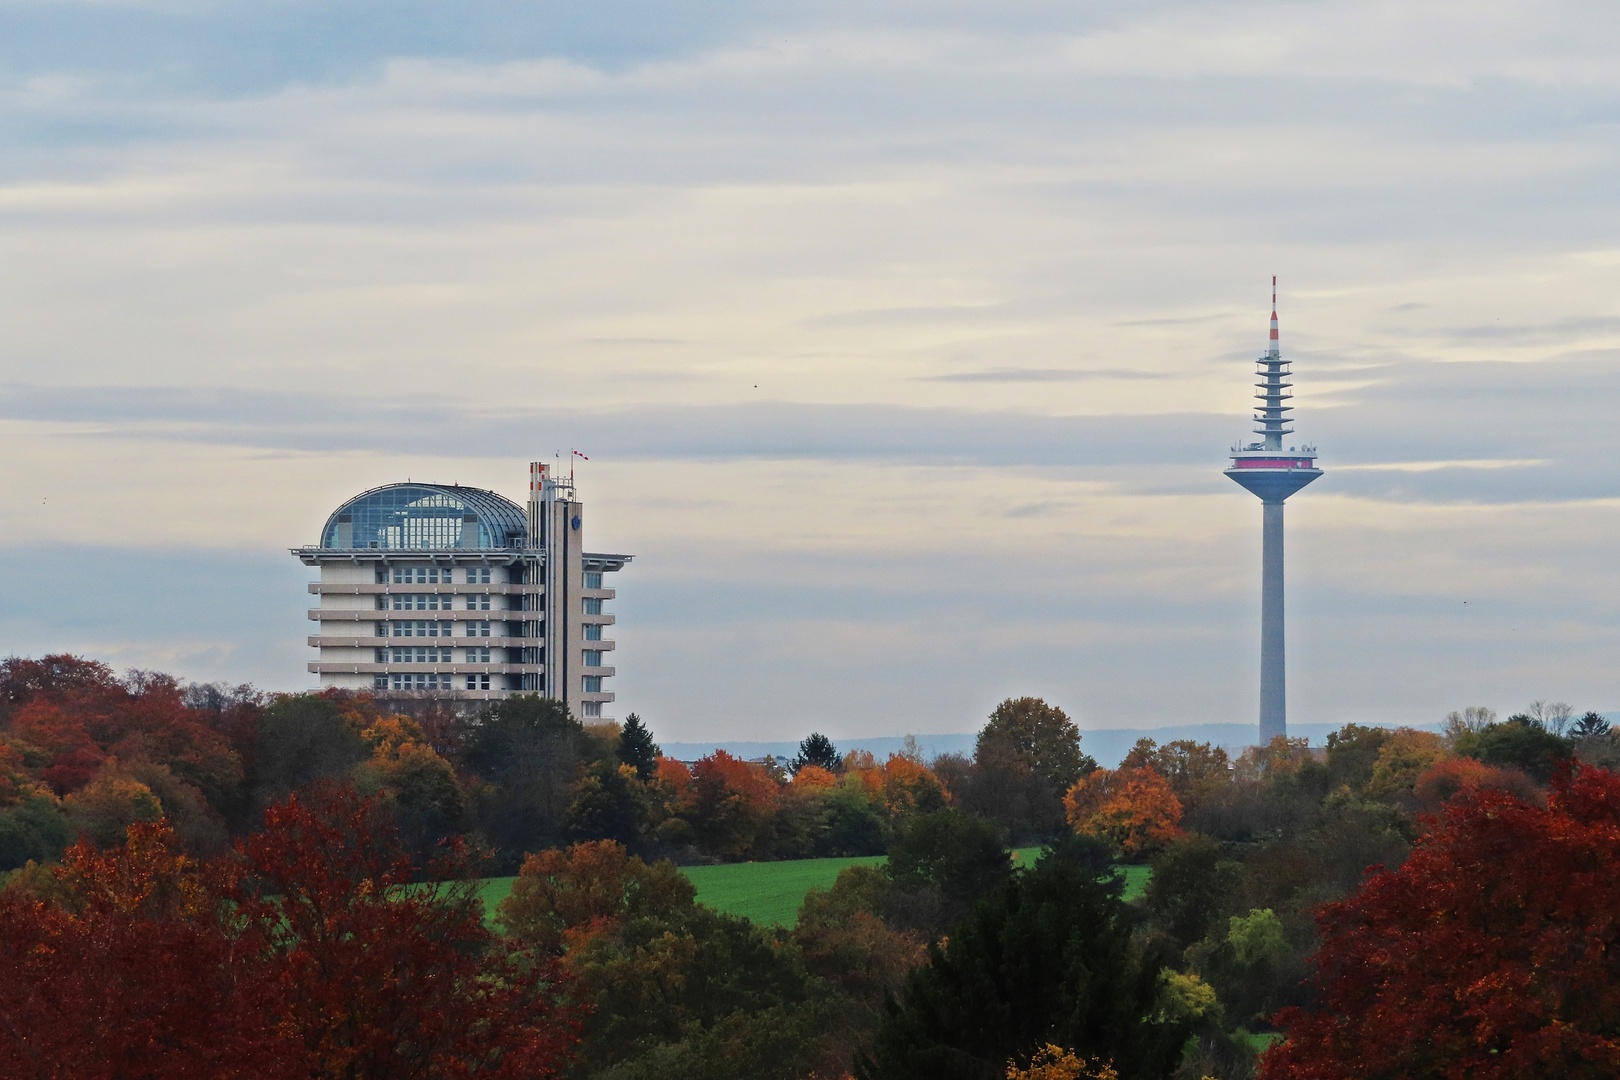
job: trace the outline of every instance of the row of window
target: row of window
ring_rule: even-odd
[[[391,579],[393,583],[417,583],[450,584],[454,583],[454,570],[449,567],[397,566],[392,568]],[[463,581],[468,584],[488,584],[492,582],[491,567],[467,567],[463,575]],[[385,569],[378,572],[378,583],[384,583],[389,572]]]
[[[456,688],[456,676],[448,673],[395,673],[390,675],[378,675],[374,677],[374,688],[381,690],[451,690]],[[487,690],[491,688],[490,676],[486,674],[469,674],[464,677],[464,687],[468,690]]]
[[[452,610],[453,597],[449,595],[427,594],[394,594],[390,596],[378,596],[377,601],[378,609],[406,610]],[[466,594],[464,610],[491,610],[491,598],[489,594]]]
[[[455,623],[451,621],[423,620],[377,623],[379,637],[452,637]],[[492,637],[492,620],[471,620],[461,622],[464,629],[462,637]],[[585,624],[583,628],[583,639],[587,641],[603,641],[602,624]],[[597,661],[587,661],[587,666],[600,666],[600,650],[588,650],[586,656],[597,656]],[[511,636],[526,636],[520,634]]]
[[[453,649],[449,646],[394,647],[376,649],[376,663],[430,663],[453,662]],[[465,663],[491,663],[492,649],[488,646],[464,648]]]
[[[456,690],[457,677],[450,673],[431,673],[401,673],[381,674],[374,676],[374,689],[410,690]],[[489,690],[491,686],[490,675],[486,673],[464,675],[463,685],[466,690]],[[601,717],[602,702],[582,702],[584,715],[588,717]],[[584,691],[588,692],[601,692],[601,678],[586,676],[584,680]]]
[[[379,632],[377,636],[386,637],[451,637],[454,625],[452,621],[415,620],[377,624]],[[464,632],[462,636],[471,637],[491,637],[492,622],[488,620],[463,621]]]

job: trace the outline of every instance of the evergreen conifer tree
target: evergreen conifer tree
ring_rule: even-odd
[[[638,778],[644,781],[650,780],[655,773],[661,749],[654,741],[651,733],[635,712],[627,716],[620,734],[619,749],[620,761],[636,769]]]

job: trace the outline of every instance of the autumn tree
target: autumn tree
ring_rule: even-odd
[[[1278,1018],[1288,1037],[1261,1061],[1264,1080],[1464,1075],[1484,1079],[1529,1076],[1608,1077],[1620,1070],[1620,953],[1615,947],[1620,918],[1620,886],[1610,869],[1620,857],[1620,779],[1605,770],[1579,768],[1555,777],[1545,808],[1497,789],[1475,788],[1453,800],[1401,867],[1375,875],[1351,898],[1328,906],[1319,917],[1324,940],[1315,962],[1322,1003],[1315,1010],[1288,1010]]]
[[[613,932],[627,917],[666,916],[693,904],[695,887],[667,860],[650,865],[628,853],[622,845],[606,840],[573,845],[567,849],[550,849],[527,857],[509,895],[499,904],[499,919],[508,933],[548,954],[562,955],[566,944],[578,945],[588,935]]]
[[[1167,781],[1150,767],[1122,767],[1117,770],[1098,769],[1075,783],[1065,795],[1064,805],[1069,823],[1075,832],[1104,838],[1122,856],[1133,858],[1149,854],[1180,836],[1181,804]]]
[[[0,1076],[84,1080],[147,1077],[200,1080],[294,1074],[303,1061],[299,1047],[281,1037],[273,1022],[279,994],[263,950],[243,941],[224,899],[234,868],[204,864],[186,855],[174,833],[161,823],[132,825],[125,845],[105,852],[86,842],[71,848],[58,872],[71,907],[59,907],[8,891],[0,893]]]

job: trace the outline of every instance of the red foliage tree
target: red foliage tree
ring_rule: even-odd
[[[219,900],[229,883],[218,878],[229,866],[199,864],[182,853],[172,831],[160,823],[131,826],[126,846],[104,853],[85,843],[70,849],[59,876],[71,889],[75,912],[0,892],[0,1077],[96,1080],[147,1077],[181,1080],[291,1075],[300,1055],[266,1022],[276,1006],[261,955],[244,945]]]
[[[0,895],[0,1078],[155,1078],[300,1076],[319,1078],[549,1077],[566,1061],[579,1033],[566,982],[551,965],[486,930],[470,881],[417,885],[375,802],[335,787],[270,808],[264,832],[242,842],[233,856],[202,864],[182,854],[166,825],[132,825],[125,846],[105,853],[78,844],[59,875],[71,901],[62,908]],[[466,870],[454,851],[446,871]]]
[[[1325,940],[1315,960],[1322,1004],[1317,1011],[1287,1010],[1276,1018],[1289,1037],[1262,1058],[1261,1080],[1329,1080],[1378,1077],[1610,1077],[1620,1074],[1620,880],[1613,871],[1620,856],[1620,780],[1606,770],[1584,769],[1556,778],[1545,807],[1485,786],[1464,788],[1399,870],[1378,873],[1352,898],[1325,907],[1319,918]]]

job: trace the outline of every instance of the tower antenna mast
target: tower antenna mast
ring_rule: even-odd
[[[1322,475],[1313,445],[1283,448],[1283,436],[1294,433],[1286,414],[1292,410],[1290,362],[1281,359],[1275,275],[1272,280],[1272,307],[1267,352],[1257,360],[1255,433],[1263,438],[1258,442],[1238,443],[1231,452],[1232,461],[1225,474],[1262,500],[1263,513],[1262,604],[1259,743],[1265,745],[1278,736],[1286,736],[1286,680],[1284,614],[1284,500]]]

